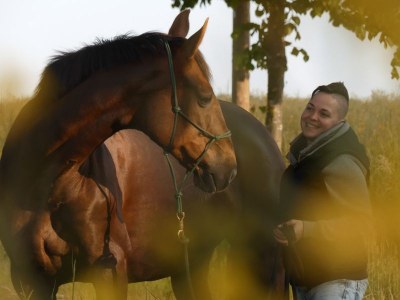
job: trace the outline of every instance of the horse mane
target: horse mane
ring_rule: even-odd
[[[93,44],[85,46],[78,50],[65,52],[59,51],[57,55],[53,56],[43,72],[39,83],[35,92],[35,98],[39,98],[43,101],[56,101],[61,98],[66,94],[95,73],[102,70],[107,70],[128,63],[143,62],[146,58],[155,56],[166,55],[164,40],[168,41],[172,51],[178,45],[182,44],[185,38],[179,38],[156,32],[148,32],[137,36],[131,36],[128,34],[117,36],[111,39],[103,39],[97,38]],[[211,81],[211,73],[208,66],[199,50],[195,58],[204,75]]]

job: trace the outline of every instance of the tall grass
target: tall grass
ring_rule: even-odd
[[[369,257],[369,286],[364,299],[400,299],[400,259],[399,255],[400,237],[400,227],[397,223],[400,218],[400,124],[400,97],[378,91],[373,93],[368,99],[352,99],[347,119],[365,146],[371,162],[370,192],[374,215],[375,232],[368,245]],[[299,117],[307,101],[306,99],[286,98],[283,104],[283,153],[287,152],[289,142],[300,132],[299,123]],[[135,284],[129,286],[129,299],[174,299],[169,278],[160,281]],[[224,280],[226,269],[226,253],[230,247],[224,242],[214,254],[209,280],[213,295],[215,299],[224,299],[224,287],[227,283]],[[11,101],[0,101],[0,152],[3,147],[6,135],[19,111],[27,100],[22,99]],[[9,273],[9,261],[2,247],[0,245],[0,299],[18,299],[11,284]],[[88,284],[75,283],[74,299],[95,299],[94,289]],[[261,96],[251,97],[253,115],[263,122],[265,118],[265,97]],[[61,287],[56,299],[71,299],[72,287],[70,283]],[[221,99],[229,100],[229,96],[219,95]]]

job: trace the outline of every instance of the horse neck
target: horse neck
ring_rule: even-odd
[[[31,128],[17,134],[12,139],[12,145],[5,145],[6,155],[13,166],[14,170],[25,169],[29,165],[29,170],[25,177],[37,176],[39,171],[45,184],[50,184],[61,174],[72,167],[77,170],[79,167],[94,150],[99,145],[110,136],[117,131],[125,128],[134,117],[135,113],[145,99],[140,93],[147,93],[141,89],[143,83],[153,77],[157,67],[147,64],[138,64],[118,68],[108,72],[100,72],[94,75],[47,108],[38,122]],[[39,98],[32,101],[40,102]],[[22,124],[25,120],[19,120]]]

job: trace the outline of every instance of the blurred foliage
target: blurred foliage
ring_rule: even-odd
[[[374,215],[375,233],[369,244],[369,286],[365,299],[396,299],[400,293],[400,228],[397,223],[400,218],[400,162],[400,136],[398,132],[400,125],[400,96],[388,94],[382,91],[376,91],[367,99],[351,99],[349,113],[347,119],[358,135],[361,142],[365,145],[371,161],[371,170],[370,191]],[[224,242],[216,250],[213,257],[210,270],[209,281],[214,299],[227,299],[225,291],[229,288],[229,284],[226,280],[227,264],[227,255],[229,255],[229,244]],[[289,143],[300,131],[299,121],[300,115],[308,100],[286,97],[283,103],[283,154],[287,153]],[[169,278],[162,280],[129,285],[129,299],[156,299],[171,300],[176,299],[173,295]],[[0,102],[0,150],[3,146],[5,138],[15,118],[27,99],[7,101],[3,98]],[[0,244],[0,299],[19,299],[12,286],[9,274],[9,260]],[[265,118],[265,103],[266,95],[251,95],[252,113],[262,122]],[[95,299],[93,287],[89,284],[77,284],[75,288],[75,299]],[[61,287],[57,299],[71,299],[71,283]],[[219,95],[219,98],[230,102],[230,95]]]
[[[24,99],[11,98],[11,100],[2,100],[0,97],[0,155],[1,155],[5,140],[9,130],[12,124],[17,116],[19,112],[28,100]]]
[[[309,14],[312,18],[321,16],[325,13],[329,14],[332,25],[337,27],[341,25],[355,34],[361,40],[379,37],[379,42],[385,47],[396,47],[391,64],[392,68],[391,77],[399,80],[400,54],[400,0],[383,0],[379,1],[373,0],[253,0],[256,4],[255,15],[260,18],[260,23],[249,23],[235,29],[232,33],[232,38],[236,38],[241,31],[250,31],[251,36],[258,34],[258,40],[251,45],[250,49],[243,52],[235,61],[250,70],[257,68],[267,69],[267,58],[270,53],[275,53],[269,49],[276,45],[271,45],[271,28],[283,33],[282,39],[294,36],[294,41],[285,41],[285,46],[289,48],[291,54],[297,56],[301,54],[305,62],[310,59],[305,49],[300,49],[294,45],[295,41],[301,39],[299,28],[301,20],[299,16]],[[204,6],[211,3],[211,0],[172,0],[172,6],[182,9],[192,8],[197,5]],[[277,11],[276,7],[284,5],[285,17],[283,30],[279,29],[280,24],[268,24],[273,20],[270,15]],[[228,6],[235,7],[240,0],[225,0]],[[278,64],[279,57],[274,58]]]

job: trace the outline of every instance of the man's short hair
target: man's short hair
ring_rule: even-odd
[[[348,92],[343,82],[334,82],[330,84],[318,86],[312,93],[311,99],[316,93],[322,92],[328,94],[332,94],[332,95],[339,103],[339,114],[341,118],[345,118],[347,114],[348,109],[349,105],[349,97]]]

